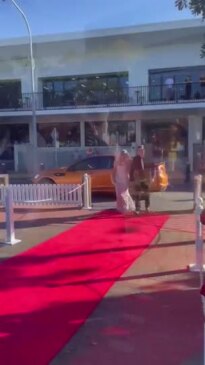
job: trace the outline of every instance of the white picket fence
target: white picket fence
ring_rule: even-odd
[[[37,205],[59,205],[63,204],[68,205],[76,205],[85,209],[92,209],[91,192],[91,179],[88,174],[84,174],[82,184],[65,184],[67,185],[59,184],[60,185],[50,184],[44,185],[40,184],[34,185],[36,184],[6,185],[0,185],[0,204],[4,206],[6,219],[6,232],[5,243],[11,245],[21,242],[15,237],[14,206]]]
[[[56,184],[20,184],[18,185],[0,186],[0,204],[5,206],[5,200],[8,189],[11,191],[12,200],[14,205],[24,206],[25,205],[62,205],[60,204],[82,206],[82,190],[83,184],[68,184],[70,185]]]

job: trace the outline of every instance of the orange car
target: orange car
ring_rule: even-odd
[[[103,156],[94,156],[87,158],[75,163],[66,169],[66,167],[49,170],[42,171],[37,175],[33,178],[33,183],[44,184],[78,184],[82,182],[83,176],[87,172],[91,177],[92,192],[104,192],[113,193],[115,189],[112,181],[111,176],[114,160],[114,156]],[[167,189],[168,183],[168,178],[165,167],[164,162],[159,164],[145,164],[146,169],[148,177],[150,180],[150,191],[163,191]]]

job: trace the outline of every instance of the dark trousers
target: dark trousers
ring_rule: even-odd
[[[135,201],[136,210],[140,210],[140,201],[143,200],[145,201],[145,207],[147,210],[150,206],[150,199],[149,188],[148,184],[144,181],[139,181],[135,186],[135,191],[133,196],[133,200]]]

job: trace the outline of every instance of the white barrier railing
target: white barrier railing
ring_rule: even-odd
[[[89,175],[85,174],[83,178],[82,184],[70,185],[57,185],[53,184],[43,185],[22,185],[16,185],[0,186],[0,204],[5,205],[6,227],[6,234],[5,243],[13,245],[21,241],[15,238],[14,217],[14,206],[37,205],[59,205],[63,204],[68,205],[76,205],[85,209],[91,209],[91,180]]]
[[[12,193],[11,189],[7,189],[6,193],[5,194],[5,210],[6,228],[6,234],[5,243],[11,245],[21,242],[21,240],[15,238],[14,218],[13,205]]]
[[[86,209],[91,209],[92,207],[91,189],[91,179],[89,175],[88,174],[84,174],[83,183],[83,208]]]
[[[204,284],[201,288],[200,294],[201,294],[202,305],[203,313],[204,322],[203,329],[203,365],[205,365],[205,286]]]
[[[6,195],[8,190],[11,191],[12,199],[14,205],[26,205],[30,204],[35,205],[41,204],[46,205],[66,204],[66,205],[70,204],[82,206],[82,188],[83,184],[71,185],[41,184],[21,184],[17,185],[1,186],[0,189],[0,203],[4,205]]]
[[[205,265],[203,265],[203,233],[201,221],[201,214],[203,210],[202,186],[202,175],[196,175],[194,179],[194,206],[195,220],[196,228],[195,249],[195,263],[189,265],[189,267],[190,271],[195,272],[199,272],[200,274],[200,282],[204,281],[203,280],[202,272],[205,270]]]

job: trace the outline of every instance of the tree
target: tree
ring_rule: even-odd
[[[202,20],[205,20],[205,0],[175,0],[175,4],[176,6],[180,11],[184,9],[189,9],[193,15],[202,17]],[[205,57],[205,42],[202,46],[201,51],[201,57]]]

